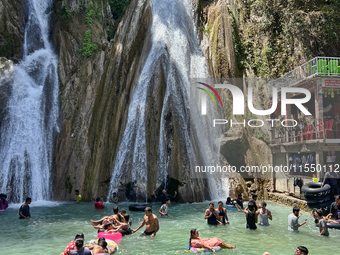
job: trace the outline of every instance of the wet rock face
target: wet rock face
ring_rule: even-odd
[[[27,1],[2,0],[0,3],[0,55],[9,59],[17,63],[22,57],[23,53],[24,31],[25,26],[28,19],[28,10]]]
[[[88,59],[84,59],[79,55],[78,50],[82,45],[84,34],[87,27],[84,22],[84,14],[80,13],[73,16],[68,22],[69,26],[63,26],[62,21],[58,20],[58,27],[55,34],[55,40],[60,47],[59,73],[61,88],[62,125],[56,148],[56,155],[53,185],[55,199],[62,200],[71,198],[75,189],[79,189],[85,200],[89,200],[99,196],[106,197],[109,190],[111,176],[117,152],[124,132],[129,103],[142,66],[145,61],[143,54],[147,54],[148,46],[144,48],[140,46],[147,43],[147,33],[152,18],[150,1],[136,1],[131,3],[121,24],[118,28],[115,39],[108,43],[106,26],[94,19],[91,26],[92,36],[92,43],[97,43],[99,51],[93,53]],[[120,192],[131,199],[138,198],[140,190],[131,191],[135,187],[127,174],[121,181]],[[108,6],[102,5],[105,11]]]
[[[9,100],[11,93],[11,88],[13,76],[13,62],[3,57],[0,57],[0,131],[2,126],[4,122],[4,116],[9,116],[6,114],[8,110],[7,107],[8,98]],[[1,132],[0,135],[1,137]]]
[[[210,1],[200,1],[198,8],[199,13],[198,20],[198,33],[201,40],[201,45],[209,63],[211,75],[216,78],[227,78],[242,77],[242,73],[238,69],[235,51],[235,47],[232,30],[231,19],[226,1],[221,0],[214,4]]]

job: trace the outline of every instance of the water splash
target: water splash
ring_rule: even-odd
[[[118,189],[123,177],[130,182],[135,183],[136,192],[146,194],[148,184],[147,173],[146,121],[146,110],[148,106],[147,96],[152,90],[152,78],[164,76],[166,88],[161,115],[159,148],[158,152],[157,183],[166,183],[169,169],[169,163],[173,138],[169,129],[175,120],[180,125],[179,132],[180,148],[185,158],[189,158],[191,149],[190,132],[190,111],[189,107],[190,95],[190,85],[192,61],[200,60],[195,62],[197,75],[203,78],[208,76],[208,69],[204,58],[201,53],[197,44],[192,13],[191,0],[175,0],[171,1],[153,1],[152,9],[153,17],[151,30],[152,46],[136,87],[129,107],[128,118],[124,133],[117,156],[111,179],[108,200],[111,193]],[[208,180],[211,191],[210,197],[214,198],[226,195],[225,189],[220,185],[216,185],[216,181]],[[204,186],[204,181],[200,182]]]
[[[0,157],[0,192],[8,195],[9,201],[18,203],[23,201],[27,196],[31,196],[34,201],[51,199],[51,172],[53,153],[54,139],[59,129],[57,121],[59,113],[58,100],[58,92],[57,59],[48,40],[49,23],[51,12],[52,0],[29,0],[29,17],[25,28],[24,45],[24,54],[22,62],[14,68],[14,76],[11,89],[11,96],[7,104],[8,112],[4,119],[1,132]]]

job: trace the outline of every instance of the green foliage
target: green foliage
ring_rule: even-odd
[[[88,29],[85,33],[83,45],[83,47],[80,51],[82,55],[82,56],[86,58],[91,56],[93,52],[98,50],[98,46],[97,45],[92,43],[91,41],[92,37],[92,34],[90,29]]]
[[[69,22],[68,21],[71,16],[71,12],[69,7],[66,1],[64,2],[63,2],[62,6],[63,8],[62,13],[63,11],[62,18],[65,22]]]
[[[98,8],[96,14],[96,19],[100,22],[102,22],[102,15],[101,10],[102,9]]]
[[[229,6],[228,10],[230,15],[231,21],[232,31],[235,47],[234,45],[235,51],[238,67],[238,69],[241,70],[245,69],[245,64],[244,60],[245,56],[245,50],[239,34],[237,26],[231,9]]]
[[[113,19],[118,20],[120,20],[123,16],[125,13],[127,7],[130,1],[131,0],[109,0],[109,5],[110,3],[111,10],[113,17]]]
[[[238,15],[238,34],[244,50],[244,60],[247,67],[251,68],[255,75],[264,78],[276,78],[292,70],[305,62],[307,58],[312,58],[319,55],[334,56],[340,54],[340,0],[308,0],[304,1],[298,0],[241,0],[235,1]],[[236,44],[235,48],[239,48]],[[239,49],[235,49],[238,53]],[[235,34],[233,30],[234,38]]]
[[[125,13],[127,7],[130,1],[131,0],[108,0],[109,4],[110,4],[111,12],[115,21],[115,25],[110,25],[110,27],[108,35],[108,38],[109,42],[112,38],[113,39],[118,27],[118,25],[122,18]]]
[[[207,23],[208,27],[206,30],[204,23],[202,26],[202,32],[206,35],[208,35],[206,36],[210,35],[211,31],[211,26],[209,22],[208,21],[208,25]]]
[[[93,22],[92,19],[95,15],[95,13],[93,9],[93,5],[92,4],[92,8],[88,10],[88,11],[85,16],[85,18],[87,26],[90,26],[92,23]]]

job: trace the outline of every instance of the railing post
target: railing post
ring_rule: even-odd
[[[316,70],[317,70],[316,74],[319,75],[318,61],[318,57],[314,58],[316,59]]]

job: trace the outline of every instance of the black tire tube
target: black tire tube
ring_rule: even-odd
[[[132,211],[144,211],[146,207],[151,207],[151,205],[149,204],[133,204],[129,206],[129,210]]]
[[[312,182],[308,182],[310,183],[306,183],[301,189],[302,194],[303,193],[305,197],[318,197],[324,196],[331,193],[331,189],[330,185],[327,184],[323,187],[321,187],[321,183],[320,182],[316,183]]]
[[[123,236],[132,234],[132,230],[130,228],[126,230],[118,230],[118,233],[119,231],[122,235]]]
[[[313,203],[314,204],[307,203],[308,207],[313,208],[322,208],[329,207],[333,202],[334,201],[329,201],[321,204],[317,204]]]
[[[340,224],[334,223],[326,223],[328,228],[340,229]],[[316,223],[316,227],[319,227],[319,223]]]
[[[331,198],[330,194],[320,197],[304,197],[305,201],[308,203],[312,204],[315,203],[313,204],[318,203],[324,203],[330,200]]]

